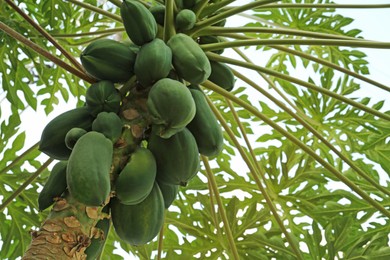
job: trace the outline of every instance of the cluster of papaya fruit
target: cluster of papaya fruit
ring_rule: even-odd
[[[98,80],[87,89],[85,106],[68,111],[56,117],[44,128],[40,142],[40,150],[55,159],[60,160],[54,167],[39,197],[39,210],[45,210],[58,198],[69,192],[74,199],[88,206],[103,206],[106,213],[110,212],[113,225],[119,237],[132,245],[139,245],[147,243],[157,235],[163,224],[164,212],[172,203],[177,195],[179,186],[184,186],[199,172],[200,162],[200,154],[211,157],[219,154],[223,147],[223,136],[221,128],[207,102],[206,97],[199,85],[208,79],[230,91],[234,84],[234,77],[228,66],[221,63],[210,62],[199,44],[212,42],[216,39],[201,38],[195,40],[184,33],[177,33],[165,42],[158,37],[158,26],[164,26],[165,9],[163,5],[149,8],[140,2],[131,0],[124,0],[121,9],[121,14],[127,34],[131,40],[131,44],[124,43],[109,39],[96,40],[87,46],[81,54],[81,61],[87,73]],[[120,93],[117,89],[129,82],[134,82],[135,88],[140,89],[146,94],[146,114],[142,141],[127,156],[119,172],[112,171],[115,158],[115,150],[125,134],[131,127],[123,116],[124,101],[132,92]],[[195,6],[197,1],[177,1],[176,29],[183,32],[193,27],[197,18],[195,14],[190,8]],[[98,227],[107,232],[111,220],[103,219],[98,223]],[[90,248],[100,248],[101,241],[92,241]]]

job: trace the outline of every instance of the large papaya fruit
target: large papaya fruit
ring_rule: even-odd
[[[128,36],[136,45],[141,46],[148,42],[149,42],[156,38],[157,32],[157,24],[152,14],[144,5],[139,2],[132,0],[124,0],[121,6],[120,12],[122,17],[124,26]]]
[[[191,10],[187,9],[183,9],[176,15],[175,20],[175,26],[177,30],[182,31],[189,30],[193,28],[196,22],[196,14]]]
[[[115,185],[116,195],[122,204],[129,205],[133,205],[139,203],[147,197],[153,188],[156,176],[156,162],[154,157],[151,151],[146,148],[140,147],[134,151],[129,161],[120,173],[116,181]]]
[[[195,114],[195,104],[190,92],[186,86],[178,81],[167,78],[163,78],[154,84],[149,93],[147,104],[148,109],[153,118],[153,122],[156,126],[154,128],[160,137],[168,138],[179,131],[181,131],[193,118]]]
[[[137,56],[134,69],[137,79],[145,88],[151,85],[155,82],[161,79],[166,77],[172,69],[172,53],[171,49],[167,46],[163,40],[157,38],[152,41],[142,46]]]
[[[226,64],[219,62],[214,61],[210,61],[212,71],[208,79],[209,80],[214,83],[218,85],[224,89],[228,91],[230,91],[234,88],[235,80],[233,72],[231,70]]]
[[[108,80],[114,82],[126,82],[133,74],[134,76],[133,70],[136,54],[125,44],[109,39],[100,39],[90,43],[82,53],[80,58],[83,66],[90,75],[100,80]]]
[[[122,133],[122,128],[123,124],[121,119],[120,118],[116,113],[110,112],[102,112],[97,115],[97,116],[92,125],[92,130],[98,132],[102,133],[103,135],[114,143],[118,142],[117,141],[120,137]]]
[[[196,113],[194,119],[186,126],[194,136],[200,153],[206,156],[214,156],[218,155],[221,151],[223,147],[223,134],[220,126],[215,116],[209,106],[207,102],[203,92],[199,89],[190,89],[191,93],[196,105]]]
[[[98,228],[100,235],[98,238],[93,238],[91,239],[91,243],[85,251],[85,253],[87,256],[86,260],[93,260],[100,259],[99,257],[101,254],[103,250],[108,234],[110,227],[111,222],[109,218],[105,218],[98,221],[95,227]],[[109,214],[109,204],[102,209],[103,214],[104,213]]]
[[[41,212],[53,204],[55,198],[60,197],[67,187],[66,178],[66,173],[67,161],[61,161],[56,163],[52,169],[50,174],[42,190],[39,194],[38,201],[38,207]]]
[[[67,183],[70,194],[78,201],[88,206],[102,206],[110,192],[110,170],[112,162],[113,150],[113,143],[102,134],[97,132],[91,131],[84,135],[78,140],[73,149],[68,161],[67,172]]]
[[[186,128],[167,139],[162,138],[155,134],[153,134],[153,128],[148,144],[148,149],[150,149],[155,157],[157,164],[157,181],[173,185],[180,185],[185,186],[189,180],[197,174],[200,162],[198,149],[195,138],[187,128]]]
[[[200,84],[204,82],[209,76],[211,72],[210,62],[205,54],[198,44],[190,37],[190,36],[180,33],[173,36],[166,44],[171,48],[173,56],[172,62],[175,69],[179,76],[185,80],[193,84]]]
[[[120,108],[121,101],[121,97],[119,91],[117,90],[112,82],[104,80],[93,84],[87,89],[86,94],[86,105],[92,116],[96,117],[99,113],[104,111],[107,112],[111,112],[118,113]]]
[[[80,107],[66,112],[61,114],[52,120],[47,124],[43,130],[41,137],[39,146],[39,150],[51,157],[58,160],[66,160],[69,158],[71,151],[65,144],[65,137],[69,130],[75,127],[81,128],[87,131],[91,129],[93,118],[86,107]]]
[[[164,217],[164,201],[158,184],[155,182],[152,190],[146,198],[141,203],[134,205],[125,205],[115,198],[112,199],[110,205],[113,225],[119,237],[124,241],[132,245],[142,245],[147,243],[153,239],[158,233],[163,225]]]
[[[168,184],[162,182],[158,182],[161,192],[163,196],[164,201],[164,205],[165,209],[168,209],[175,199],[178,193],[178,185],[174,185]]]

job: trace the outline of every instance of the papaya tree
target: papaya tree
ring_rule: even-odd
[[[325,0],[302,1],[272,0],[242,1],[236,0],[98,0],[32,1],[4,0],[0,7],[0,73],[1,77],[0,142],[0,259],[194,259],[390,259],[390,216],[389,161],[390,115],[388,103],[389,86],[372,77],[365,50],[378,49],[389,53],[390,43],[378,39],[364,39],[361,29],[354,29],[354,20],[341,13],[347,8],[374,14],[378,10],[390,8],[390,4],[340,4]]]

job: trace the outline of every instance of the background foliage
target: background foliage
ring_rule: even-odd
[[[220,120],[225,129],[225,152],[209,162],[204,160],[200,174],[186,188],[181,188],[179,196],[167,213],[162,249],[164,258],[171,259],[199,258],[218,259],[232,258],[232,240],[241,259],[390,259],[389,235],[390,231],[389,218],[369,201],[353,191],[344,178],[381,205],[388,212],[390,205],[389,195],[390,150],[389,146],[390,126],[388,118],[383,118],[307,87],[297,84],[288,79],[298,79],[345,97],[390,116],[382,101],[372,102],[370,98],[358,95],[362,82],[370,82],[372,89],[384,88],[382,84],[368,81],[369,67],[363,49],[324,45],[279,45],[271,44],[235,49],[252,57],[255,64],[291,77],[287,78],[258,71],[239,70],[234,96],[257,109],[257,114],[237,103],[228,94],[207,90],[208,96],[220,113]],[[22,129],[21,115],[27,110],[43,111],[50,116],[56,113],[57,105],[62,101],[81,104],[89,84],[48,60],[4,32],[0,31],[1,108],[0,113],[0,258],[15,259],[23,254],[30,241],[29,230],[36,228],[49,212],[37,211],[37,195],[48,175],[47,160],[33,145],[31,149],[26,145],[26,137],[33,133]],[[89,6],[80,6],[77,1],[14,1],[24,12],[49,33],[75,58],[89,42],[101,37],[113,37],[118,40],[126,40],[122,24],[115,19],[120,10],[110,1],[82,1]],[[361,31],[353,28],[353,19],[337,14],[337,8],[296,8],[258,8],[244,14],[248,22],[236,33],[218,32],[230,41],[234,39],[311,39],[296,32],[313,32],[326,34],[329,38],[340,36],[361,38]],[[52,54],[69,63],[53,45],[7,4],[0,4],[0,21]],[[120,241],[112,229],[102,259],[123,259],[119,254],[135,254],[142,260],[156,257],[158,239],[146,246],[133,248]],[[309,153],[278,129],[277,125],[314,152]],[[342,158],[317,138],[319,134],[346,157]],[[280,3],[305,3],[328,4],[328,0],[306,1],[295,0]],[[277,98],[284,106],[265,99],[266,92]],[[222,56],[243,59],[233,49]],[[291,33],[263,32],[267,29],[289,29]],[[315,154],[334,168],[338,175],[318,161]],[[317,135],[289,112],[288,109],[314,129]],[[231,1],[235,7],[238,2],[248,3],[254,1]],[[271,120],[276,125],[271,125],[259,115]],[[351,164],[366,175],[358,174]],[[90,6],[96,7],[104,12],[91,10]]]

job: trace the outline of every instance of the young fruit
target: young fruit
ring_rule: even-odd
[[[77,128],[71,128],[73,129],[69,130],[65,137],[65,142],[66,146],[70,149],[74,149],[73,148],[75,144],[81,136],[82,136],[88,132],[84,129],[80,128],[75,127]]]
[[[69,158],[71,151],[65,144],[65,138],[68,131],[75,127],[83,129],[87,131],[91,130],[93,118],[86,107],[80,107],[66,112],[58,116],[49,122],[44,129],[42,133],[39,146],[39,150],[51,157],[58,160],[66,160]]]
[[[81,137],[75,145],[69,158],[67,169],[67,183],[70,194],[78,201],[88,206],[102,206],[110,193],[110,170],[112,162],[113,150],[113,143],[102,134],[97,132],[91,131]]]
[[[120,108],[121,98],[120,94],[112,82],[103,80],[93,84],[87,89],[86,94],[86,104],[88,109],[92,116],[96,117],[99,113],[104,111],[107,112],[111,112],[118,113]]]
[[[165,12],[165,6],[163,5],[158,5],[150,8],[149,10],[152,14],[154,17],[158,25],[164,26]]]
[[[209,80],[214,83],[221,87],[227,91],[231,91],[234,87],[235,81],[234,75],[230,68],[225,64],[220,62],[210,61],[212,71],[211,74],[208,79]]]
[[[129,161],[120,173],[115,183],[116,187],[116,195],[122,204],[128,205],[132,205],[137,204],[144,200],[149,194],[153,188],[156,176],[156,162],[152,152],[145,148],[140,147],[132,154]]]
[[[186,86],[178,81],[167,78],[163,78],[154,84],[149,93],[147,104],[148,109],[153,118],[154,128],[160,137],[167,138],[180,131],[192,120],[195,114],[195,104],[190,92]]]
[[[131,48],[130,48],[125,44],[109,39],[98,39],[89,44],[81,54],[80,58],[83,66],[90,75],[100,80],[108,80],[114,82],[126,82],[133,74],[133,68],[136,55]]]
[[[102,112],[97,115],[97,116],[92,125],[92,130],[103,134],[103,135],[114,143],[116,143],[119,138],[120,138],[122,131],[122,127],[123,125],[121,120],[117,114],[112,112]]]
[[[175,25],[177,30],[182,31],[189,30],[193,28],[196,22],[196,14],[191,10],[187,9],[183,9],[176,15],[175,20]]]

